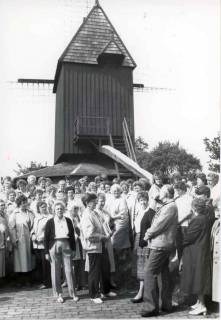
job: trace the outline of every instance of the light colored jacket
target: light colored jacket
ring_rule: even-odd
[[[156,214],[149,229],[147,229],[146,235],[149,239],[148,244],[149,249],[165,250],[172,250],[175,246],[176,235],[178,222],[178,211],[175,203],[172,199],[171,201],[163,205]]]
[[[149,207],[155,211],[159,210],[158,209],[158,205],[155,199],[156,199],[157,195],[158,197],[160,192],[160,187],[154,183],[151,187],[149,191],[148,190],[149,200]]]
[[[90,253],[102,253],[102,246],[101,237],[105,235],[102,225],[102,223],[98,215],[95,211],[91,212],[88,208],[86,208],[83,213],[80,223],[81,224],[82,236],[82,245],[85,250]]]
[[[126,200],[128,206],[130,221],[132,229],[133,231],[134,229],[134,225],[135,219],[139,211],[140,207],[140,205],[137,199],[137,193],[133,192],[128,199],[129,200]]]
[[[193,198],[186,192],[185,194],[177,198],[175,201],[176,204],[178,209],[178,220],[179,224],[183,227],[188,227],[189,223],[189,220],[191,213],[192,215],[191,206]]]
[[[112,232],[109,225],[110,220],[110,216],[109,213],[104,210],[100,210],[96,208],[95,211],[97,212],[101,219],[101,221],[103,225],[103,229],[107,237],[111,237],[112,233]],[[110,238],[106,241],[105,242],[105,246],[107,250],[110,264],[110,272],[115,272],[115,263],[113,250],[113,246],[111,240],[111,238]]]
[[[33,227],[31,231],[31,234],[32,240],[36,239],[38,241],[33,241],[33,247],[35,249],[44,249],[44,241],[45,229],[47,221],[53,217],[51,214],[44,215],[36,213],[38,214],[35,215]]]

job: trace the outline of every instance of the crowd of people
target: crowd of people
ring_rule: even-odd
[[[76,303],[79,299],[78,290],[88,288],[91,301],[98,304],[103,302],[105,298],[117,296],[117,290],[132,277],[136,278],[138,290],[131,303],[143,302],[142,317],[158,316],[160,308],[166,312],[172,311],[174,287],[178,286],[184,297],[196,296],[196,303],[191,306],[190,315],[207,314],[205,297],[210,296],[213,301],[219,302],[218,274],[219,270],[219,243],[220,187],[219,176],[214,173],[207,174],[191,172],[183,178],[178,172],[166,178],[161,172],[154,172],[152,182],[143,178],[122,180],[115,178],[110,182],[106,176],[98,176],[91,180],[86,176],[76,180],[72,177],[66,177],[55,184],[52,179],[45,177],[37,178],[30,174],[27,179],[13,179],[9,176],[2,178],[0,197],[0,280],[10,277],[15,279],[17,285],[29,285],[36,277],[40,290],[51,286],[58,303],[64,303],[62,288],[67,286],[69,294]],[[161,305],[159,305],[159,295],[161,295]]]

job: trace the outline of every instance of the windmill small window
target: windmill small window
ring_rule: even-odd
[[[112,38],[99,55],[97,59],[98,63],[98,64],[103,65],[101,64],[106,65],[108,64],[112,66],[121,66],[124,60],[125,56],[120,48],[114,39],[114,35],[113,33]]]

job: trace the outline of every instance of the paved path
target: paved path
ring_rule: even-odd
[[[79,291],[78,294],[80,298],[79,302],[75,303],[67,297],[67,298],[63,304],[58,304],[52,297],[52,289],[40,290],[36,287],[28,288],[22,288],[4,287],[0,289],[0,320],[7,320],[11,319],[15,320],[36,319],[62,319],[91,318],[95,319],[126,318],[141,318],[139,314],[143,304],[132,304],[129,299],[134,296],[135,292],[129,289],[120,291],[117,298],[111,299],[106,299],[104,303],[100,305],[96,305],[89,300],[87,291]],[[165,318],[169,319],[174,318],[184,318],[191,319],[194,317],[188,316],[188,307],[180,307],[171,314],[160,314],[160,316],[151,319],[160,318]],[[211,318],[218,318],[218,312],[212,312],[206,317]],[[67,290],[65,287],[64,292],[64,296],[67,296]],[[203,316],[194,318],[199,319]]]

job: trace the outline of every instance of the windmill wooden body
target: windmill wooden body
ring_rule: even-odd
[[[137,66],[105,13],[97,1],[96,3],[63,53],[58,62],[53,91],[56,95],[55,155],[55,163],[65,161],[73,156],[77,157],[84,155],[88,157],[95,153],[95,146],[112,143],[116,149],[126,153],[123,121],[127,120],[128,132],[133,145],[134,139],[134,117],[133,94],[133,69]]]
[[[97,1],[59,59],[55,75],[53,91],[56,95],[55,138],[54,166],[40,170],[35,174],[40,175],[56,176],[71,175],[95,175],[104,173],[110,176],[120,175],[126,177],[134,175],[145,176],[145,173],[140,173],[136,160],[134,149],[134,115],[133,92],[133,71],[136,65],[133,59],[99,3]]]

